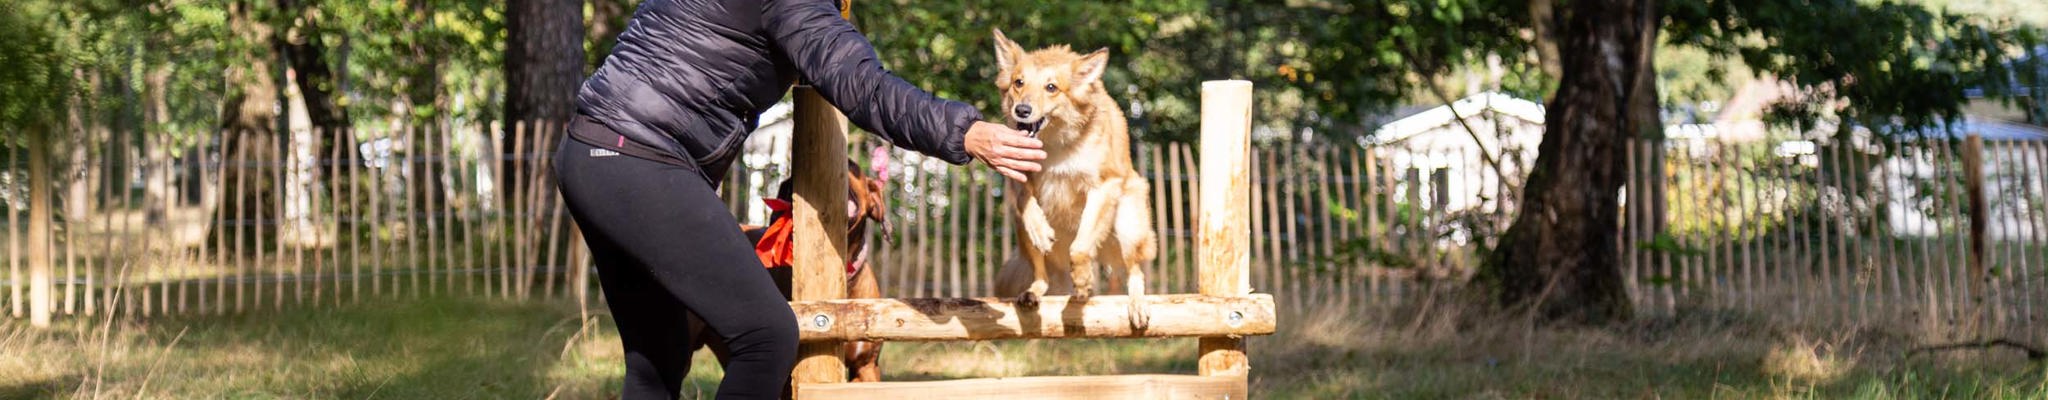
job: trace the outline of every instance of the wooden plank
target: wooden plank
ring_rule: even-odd
[[[2048,197],[2048,193],[2042,193],[2043,174],[2048,172],[2042,161],[2041,144],[2022,141],[2022,153],[2025,159],[2021,168],[2026,171],[2020,180],[2022,188],[2022,201],[2037,201]],[[2033,204],[2027,204],[2023,208],[2027,212],[2025,228],[2029,231],[2028,239],[2021,242],[2037,247],[2026,251],[2033,261],[2020,269],[2018,277],[2037,277],[2035,270],[2044,262],[2048,262],[2048,254],[2042,254],[2038,250],[2047,246],[2043,246],[2043,236],[2048,233],[2048,223],[2044,223],[2042,208]],[[2026,321],[2026,325],[2019,327],[2029,331],[2039,332],[2048,331],[2047,327],[2035,325],[2041,322],[2037,309],[2042,306],[2044,300],[2036,298],[2044,292],[2036,287],[2033,279],[2017,279],[2022,284],[2020,288],[2022,309],[2021,321]]]
[[[1350,187],[1341,190],[1351,199],[1346,204],[1352,212],[1352,220],[1345,223],[1340,237],[1345,239],[1366,237],[1365,226],[1358,224],[1364,221],[1366,198],[1370,194],[1366,190],[1367,186],[1366,181],[1362,180],[1361,161],[1368,152],[1359,147],[1345,146],[1350,150],[1349,165],[1346,175],[1350,181]],[[1343,283],[1343,294],[1339,299],[1346,311],[1355,304],[1356,282],[1364,265],[1357,257],[1351,257],[1340,267],[1344,269],[1340,277]],[[1258,247],[1254,246],[1252,251],[1256,252]],[[1356,250],[1348,247],[1344,250]]]
[[[961,213],[965,213],[967,195],[961,192],[961,175],[951,170],[946,170],[946,238],[941,238],[948,249],[944,257],[944,265],[946,265],[946,295],[953,297],[965,297],[965,293],[961,293],[961,267],[966,264],[961,262],[961,256],[967,256],[967,247],[961,242],[968,232],[961,227]]]
[[[1920,304],[1923,320],[1928,323],[1923,327],[1931,333],[1935,332],[1933,322],[1941,319],[1944,311],[1934,303],[1933,293],[1941,281],[1937,267],[1935,252],[1939,237],[1939,227],[1936,223],[1935,234],[1927,238],[1919,238],[1915,240],[1914,247],[1919,259],[1919,269],[1916,274],[1917,284],[1912,289],[1924,296],[1925,304]],[[1926,163],[1916,161],[1912,164],[1913,180],[1923,183],[1935,180],[1933,171],[1935,158],[1932,145],[1926,138],[1921,138],[1915,147],[1918,153],[1926,158]],[[1926,231],[1930,223],[1939,222],[1926,215],[1930,218],[1916,218],[1912,220],[1916,233]]]
[[[987,191],[987,186],[978,178],[982,171],[977,169],[967,172],[967,197],[973,204],[973,210],[968,215],[968,224],[971,228],[963,232],[973,234],[968,238],[969,244],[963,251],[969,252],[966,288],[961,288],[966,293],[978,295],[989,295],[977,289],[983,287],[982,282],[991,282],[981,278],[981,270],[988,265],[1001,265],[987,259],[987,240],[990,236],[984,227],[990,226],[987,216],[992,211],[989,206],[991,197]],[[878,238],[863,242],[872,247]],[[871,232],[879,232],[879,226],[870,229]]]
[[[1737,190],[1736,208],[1740,224],[1738,230],[1741,278],[1741,308],[1748,310],[1755,310],[1755,294],[1757,290],[1756,267],[1757,263],[1754,257],[1757,252],[1758,233],[1750,220],[1757,218],[1759,214],[1757,205],[1760,200],[1757,194],[1753,175],[1742,164],[1742,160],[1738,157],[1734,162],[1735,179]],[[1735,154],[1743,154],[1739,150]]]
[[[1987,204],[1984,191],[1983,165],[1984,161],[1982,136],[1971,134],[1966,138],[1962,154],[1964,178],[1964,189],[1967,197],[1969,238],[1968,259],[1968,289],[1972,309],[1966,332],[1977,333],[1973,330],[1982,327],[1986,313],[1989,278],[1985,265],[1985,254],[1987,250]]]
[[[1187,220],[1182,224],[1190,232],[1182,237],[1183,246],[1179,269],[1182,288],[1199,286],[1198,265],[1198,258],[1202,247],[1197,236],[1202,222],[1196,218],[1197,209],[1192,208],[1202,203],[1201,184],[1198,178],[1202,172],[1194,149],[1189,143],[1177,143],[1184,155],[1183,161],[1186,165],[1186,173],[1184,193],[1187,197],[1186,203],[1189,208],[1185,216]]]
[[[109,130],[101,126],[92,129],[93,133],[80,144],[90,148],[96,140],[101,147],[98,151],[85,150],[88,157],[85,182],[92,185],[91,193],[85,199],[88,205],[83,215],[67,216],[67,225],[76,224],[76,229],[90,229],[91,220],[94,214],[102,215],[99,234],[88,236],[85,240],[94,243],[80,243],[99,248],[97,256],[86,261],[82,311],[85,316],[94,316],[103,303],[99,294],[106,286],[101,281],[111,281],[110,276],[95,276],[98,271],[111,269],[113,264],[110,238],[111,228],[111,218],[107,218],[111,209],[107,203],[111,192],[108,187],[106,172],[112,161],[107,159],[114,147],[109,139]]]
[[[1201,176],[1200,239],[1202,251],[1199,268],[1201,294],[1214,296],[1245,296],[1251,293],[1249,277],[1249,197],[1251,184],[1248,172],[1253,85],[1248,81],[1211,81],[1203,83],[1201,108],[1202,170],[1211,172]],[[1204,376],[1246,376],[1249,371],[1244,339],[1240,337],[1204,337],[1199,340],[1199,373]],[[1173,319],[1154,310],[1153,324],[1157,325]]]
[[[1188,201],[1188,186],[1184,178],[1190,176],[1183,173],[1183,146],[1179,144],[1169,144],[1165,150],[1168,167],[1166,178],[1170,192],[1170,203],[1161,205],[1171,207],[1167,212],[1169,216],[1166,232],[1180,233],[1180,235],[1169,234],[1157,239],[1159,248],[1157,254],[1164,258],[1164,262],[1154,262],[1162,270],[1179,269],[1188,258],[1185,232],[1193,231],[1186,209]]]
[[[1163,228],[1168,221],[1167,206],[1172,198],[1166,184],[1168,183],[1161,153],[1162,145],[1139,143],[1141,151],[1146,156],[1137,161],[1143,163],[1149,162],[1151,177],[1150,185],[1152,198],[1149,209],[1152,213],[1155,229],[1160,235],[1156,235],[1156,240],[1164,241],[1163,235],[1171,232]],[[1147,282],[1153,286],[1148,293],[1169,293],[1183,291],[1179,288],[1165,289],[1170,282],[1166,279],[1152,279]],[[1156,261],[1150,264],[1156,269],[1163,270],[1168,268],[1160,268],[1163,264]]]
[[[843,269],[846,262],[847,191],[845,139],[846,129],[841,115],[812,87],[799,87],[795,92],[795,129],[792,147],[792,173],[795,180],[792,214],[795,248],[791,295],[797,300],[811,301],[843,298],[846,293],[846,281]],[[838,341],[802,343],[792,379],[797,384],[844,382],[847,376]],[[807,328],[834,325],[828,320],[802,320],[798,325]]]
[[[1275,221],[1281,230],[1278,237],[1284,252],[1275,255],[1280,259],[1281,273],[1271,289],[1282,295],[1287,302],[1297,307],[1301,305],[1304,282],[1299,273],[1303,268],[1302,252],[1303,248],[1298,220],[1300,213],[1298,204],[1302,192],[1298,186],[1297,172],[1291,162],[1278,164],[1284,169],[1276,170],[1280,173],[1273,176],[1282,184],[1276,185],[1275,193],[1280,197],[1277,209],[1282,211],[1281,218]],[[1299,160],[1303,157],[1295,143],[1284,143],[1279,147],[1281,160]]]
[[[25,300],[23,289],[26,281],[21,268],[23,254],[23,248],[21,244],[23,234],[20,230],[22,218],[17,208],[9,206],[4,207],[8,222],[5,234],[8,240],[8,249],[7,256],[9,272],[9,316],[20,319],[26,315]],[[16,153],[14,149],[8,149],[10,159],[19,160],[22,155]]]
[[[346,264],[350,273],[346,279],[336,279],[335,304],[342,304],[344,299],[340,285],[345,280],[350,284],[347,299],[359,298],[361,290],[361,247],[358,240],[363,237],[360,231],[360,218],[362,214],[358,202],[361,170],[365,168],[364,163],[360,162],[361,152],[357,132],[348,132],[344,134],[346,146],[344,158],[338,161],[347,163],[346,170],[347,179],[345,205],[337,205],[337,210],[347,210],[346,217],[337,218],[337,247],[344,246],[344,239],[348,250]],[[337,254],[336,272],[339,276],[343,262]],[[344,231],[343,225],[347,226]]]
[[[1332,180],[1340,174],[1333,171],[1331,146],[1322,146],[1318,149],[1315,163],[1321,168],[1315,183],[1315,195],[1313,203],[1317,205],[1318,214],[1317,223],[1320,236],[1317,241],[1316,259],[1311,265],[1323,266],[1334,254],[1333,243],[1336,239],[1331,227],[1337,223],[1329,205],[1332,200]],[[1333,298],[1328,291],[1333,285],[1333,277],[1328,269],[1319,268],[1309,270],[1309,279],[1310,287],[1316,290],[1315,297],[1325,299]]]
[[[1120,375],[1112,376],[1036,377],[986,378],[938,381],[886,382],[819,384],[798,384],[796,397],[807,400],[818,399],[950,399],[954,398],[1054,400],[1067,399],[1243,399],[1248,397],[1247,379],[1242,376],[1215,377],[1175,375]]]
[[[930,199],[932,181],[930,173],[922,168],[925,158],[921,154],[907,169],[915,170],[917,190],[912,198],[912,203],[916,205],[915,210],[916,232],[912,238],[916,244],[911,254],[915,259],[910,282],[913,289],[909,292],[918,297],[927,297],[933,269],[931,259],[932,246],[931,241],[936,229],[936,224],[932,223],[933,212]]]
[[[1260,260],[1258,265],[1254,266],[1252,281],[1264,284],[1272,282],[1274,278],[1269,249],[1258,236],[1262,236],[1266,222],[1267,202],[1264,189],[1266,178],[1266,169],[1262,167],[1269,158],[1264,151],[1254,148],[1251,152],[1251,176],[1253,193],[1250,197],[1251,206],[1250,231],[1255,237],[1250,256],[1252,260]]]
[[[244,308],[248,285],[246,279],[250,275],[250,267],[247,263],[247,251],[244,247],[251,213],[249,207],[253,200],[250,195],[253,191],[249,190],[247,181],[250,174],[248,154],[251,147],[248,143],[250,134],[246,131],[238,130],[235,134],[239,137],[234,154],[234,163],[230,168],[238,169],[235,175],[234,206],[234,217],[231,223],[234,231],[234,239],[230,255],[235,266],[233,271],[235,297],[233,310],[239,314]],[[228,168],[223,168],[224,173]]]
[[[29,284],[29,313],[32,327],[43,328],[50,326],[53,307],[51,303],[53,291],[52,280],[52,196],[54,175],[48,152],[52,151],[49,144],[49,132],[32,130],[29,133],[30,191],[28,244]]]
[[[1142,331],[1131,327],[1128,320],[1129,297],[1118,295],[1098,295],[1076,304],[1067,296],[1046,296],[1039,307],[1019,309],[1005,297],[965,298],[846,299],[790,302],[799,323],[802,341],[807,343],[853,340],[916,341],[996,340],[1000,339],[1182,337],[1199,336],[1233,337],[1268,335],[1274,332],[1277,318],[1271,294],[1225,296],[1174,294],[1145,296],[1152,323]]]
[[[273,269],[274,280],[271,290],[271,308],[280,310],[283,308],[284,288],[286,287],[284,261],[285,257],[285,245],[282,234],[292,223],[285,209],[287,203],[284,195],[287,190],[297,190],[287,188],[288,181],[286,175],[290,150],[274,150],[278,148],[292,148],[296,146],[273,146],[272,157],[269,161],[271,183],[269,193],[271,195],[272,213],[276,218],[267,225],[260,225],[268,228],[268,234],[257,237],[260,244],[269,239],[268,247],[259,247],[259,253],[265,249],[270,249],[269,261],[258,265]],[[293,134],[287,128],[276,140],[285,143],[291,143]]]
[[[1365,188],[1361,189],[1365,198],[1363,213],[1365,224],[1360,234],[1374,239],[1368,246],[1371,251],[1380,251],[1387,234],[1385,230],[1379,229],[1382,219],[1380,210],[1382,206],[1380,200],[1381,194],[1387,192],[1381,182],[1383,176],[1381,162],[1378,156],[1377,147],[1367,147],[1362,150],[1365,154]],[[1384,283],[1382,269],[1378,262],[1369,261],[1361,268],[1367,268],[1366,272],[1369,280],[1366,285],[1367,296],[1376,304],[1382,297]],[[1254,227],[1262,225],[1255,221]]]

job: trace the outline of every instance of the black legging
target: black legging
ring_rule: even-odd
[[[587,240],[624,347],[627,367],[623,391],[624,399],[675,399],[689,367],[693,338],[688,338],[684,309],[698,314],[723,339],[731,351],[717,398],[780,398],[796,359],[798,332],[792,312],[711,184],[693,167],[677,166],[604,151],[565,137],[555,157],[555,169],[566,204]],[[570,129],[590,127],[580,123]]]

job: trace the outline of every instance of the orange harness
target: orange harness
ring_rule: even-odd
[[[792,266],[794,257],[793,220],[790,215],[791,203],[784,200],[771,198],[762,200],[771,211],[771,222],[766,228],[761,239],[754,249],[762,264],[767,268],[787,267]],[[849,260],[845,271],[850,277],[858,272],[853,261]]]
[[[771,268],[793,265],[793,220],[790,216],[791,203],[784,200],[771,198],[763,200],[771,211],[771,222],[765,230],[761,239],[755,246],[755,252],[764,266]]]

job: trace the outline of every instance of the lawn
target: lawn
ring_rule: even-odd
[[[1998,350],[1906,357],[1904,353],[1920,343],[1913,334],[1872,327],[1832,330],[1800,327],[1736,314],[1704,312],[1683,319],[1649,318],[1621,326],[1594,328],[1533,328],[1521,321],[1436,309],[1427,320],[1395,316],[1402,312],[1295,312],[1285,318],[1280,336],[1252,339],[1253,393],[1275,398],[2048,398],[2048,371],[2013,352]],[[614,396],[622,370],[616,336],[602,312],[593,312],[588,330],[574,302],[429,298],[284,313],[160,318],[108,325],[69,320],[50,330],[32,330],[16,319],[0,323],[0,398],[108,397],[113,398],[601,398]],[[1194,372],[1196,347],[1193,339],[900,343],[887,345],[883,363],[889,380],[912,380],[999,376]],[[720,373],[707,353],[700,353],[686,387],[689,397],[710,397]]]

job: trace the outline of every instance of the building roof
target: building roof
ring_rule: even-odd
[[[1543,105],[1498,92],[1484,92],[1459,99],[1449,106],[1443,105],[1426,108],[1398,118],[1381,126],[1374,134],[1377,141],[1391,142],[1456,123],[1457,115],[1468,118],[1478,115],[1483,111],[1492,111],[1536,124],[1543,124],[1545,115]],[[1403,108],[1404,113],[1415,108]]]

